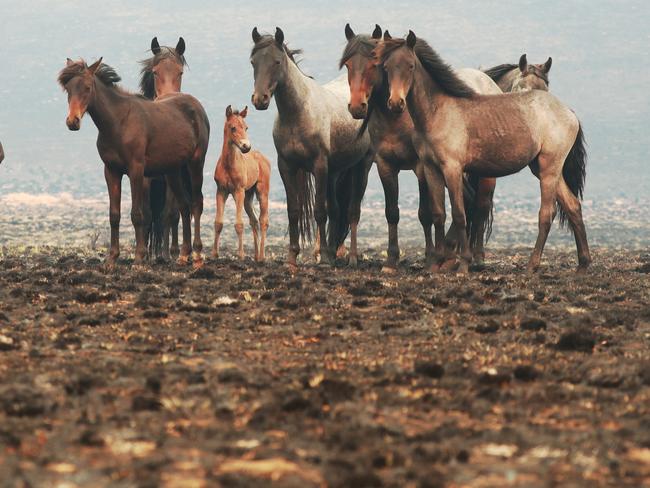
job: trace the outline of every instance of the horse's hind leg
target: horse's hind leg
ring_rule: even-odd
[[[278,160],[278,167],[285,189],[287,204],[287,209],[289,224],[289,233],[290,239],[288,259],[288,264],[290,268],[295,269],[297,265],[297,258],[300,252],[300,236],[299,223],[301,215],[301,210],[298,197],[298,189],[297,172],[295,168],[290,167],[285,160],[279,157]]]
[[[184,191],[182,183],[181,171],[166,176],[167,182],[173,192],[178,204],[181,216],[183,229],[183,240],[179,256],[177,260],[178,264],[185,265],[189,263],[189,258],[191,251],[191,226],[190,203]]]
[[[481,178],[479,181],[475,205],[475,210],[472,217],[473,222],[471,226],[469,239],[472,246],[473,257],[476,265],[481,266],[484,264],[485,256],[485,241],[489,234],[491,226],[491,219],[493,208],[493,198],[496,182],[496,178]]]
[[[358,246],[357,242],[358,228],[360,217],[362,201],[366,190],[368,179],[368,174],[373,162],[373,154],[368,153],[356,167],[354,178],[355,182],[352,189],[352,194],[349,211],[350,231],[351,239],[350,243],[349,264],[355,268],[358,263]]]
[[[269,225],[269,205],[268,201],[269,195],[269,187],[268,183],[262,185],[259,181],[256,190],[260,208],[260,216],[259,220],[261,233],[260,237],[259,252],[259,261],[262,262],[265,260],[265,244],[267,232]]]
[[[136,163],[130,165],[129,176],[132,200],[131,219],[135,230],[136,238],[136,246],[134,264],[139,265],[143,263],[146,253],[144,225],[145,224],[144,213],[144,163]]]
[[[442,175],[437,167],[430,163],[425,163],[423,167],[429,194],[431,214],[431,217],[435,232],[435,244],[431,268],[431,271],[438,271],[448,251],[446,246],[445,227],[446,216],[445,203],[445,183]]]
[[[463,175],[462,166],[458,163],[453,161],[449,161],[442,165],[442,169],[446,185],[449,192],[451,204],[453,222],[455,226],[460,245],[460,259],[458,271],[464,273],[468,271],[472,256],[469,246],[469,242],[466,230],[466,220],[464,204],[463,185]]]
[[[543,251],[552,223],[555,212],[555,205],[557,194],[558,183],[561,176],[561,164],[550,164],[544,161],[549,159],[549,156],[540,155],[538,158],[538,164],[537,173],[540,179],[541,201],[538,224],[538,235],[534,249],[529,261],[527,268],[528,273],[533,273],[537,271],[540,264]],[[564,161],[564,157],[558,161]]]
[[[583,271],[590,265],[591,260],[586,231],[582,215],[581,204],[579,200],[571,191],[563,179],[561,178],[558,185],[557,200],[568,219],[572,229],[576,243],[578,258],[578,272]]]
[[[434,262],[434,253],[435,253],[432,235],[432,227],[433,223],[430,191],[427,183],[423,165],[419,162],[415,170],[415,172],[418,182],[419,195],[418,218],[422,227],[425,240],[425,266],[430,267]]]
[[[259,223],[252,204],[252,200],[254,196],[255,192],[255,188],[253,188],[245,192],[244,203],[244,208],[249,218],[249,222],[253,234],[254,248],[254,252],[255,260],[259,260]]]
[[[145,257],[151,260],[154,256],[155,249],[154,248],[153,237],[154,231],[152,227],[153,215],[152,217],[151,194],[151,178],[144,177],[143,182],[143,218],[144,240],[146,251]]]
[[[194,267],[199,267],[203,264],[202,251],[203,247],[201,238],[200,227],[200,223],[203,210],[203,196],[202,189],[204,160],[190,162],[188,166],[190,175],[191,189],[191,209],[194,220],[194,224],[193,261]]]
[[[400,251],[399,247],[398,226],[400,218],[400,214],[398,202],[399,194],[399,187],[398,172],[387,162],[379,156],[377,158],[377,170],[383,187],[385,199],[385,216],[388,226],[388,240],[387,257],[384,266],[385,271],[396,269],[398,264]]]

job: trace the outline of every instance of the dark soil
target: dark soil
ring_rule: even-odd
[[[0,479],[9,486],[451,486],[642,486],[650,477],[650,254],[596,249],[593,269],[585,276],[574,275],[575,254],[547,251],[541,272],[530,278],[524,272],[528,251],[504,249],[489,254],[486,269],[464,276],[427,274],[417,260],[405,261],[396,274],[382,274],[380,252],[369,253],[356,270],[305,265],[292,277],[279,258],[265,264],[219,260],[196,272],[170,264],[156,264],[137,270],[125,259],[112,274],[103,272],[102,256],[73,249],[55,248],[36,250],[5,249],[0,255]]]

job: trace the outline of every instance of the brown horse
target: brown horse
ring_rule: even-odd
[[[178,238],[178,227],[180,219],[180,211],[178,203],[171,189],[166,183],[164,177],[145,178],[145,185],[150,185],[149,194],[149,199],[145,199],[145,205],[149,204],[151,211],[151,224],[147,228],[150,255],[168,260],[172,257],[177,258],[179,253]],[[151,49],[153,56],[140,62],[142,67],[140,85],[141,93],[148,99],[152,100],[171,93],[178,93],[181,89],[184,69],[187,64],[184,55],[186,48],[185,40],[181,36],[175,48],[160,46],[156,36],[151,40]],[[184,189],[189,196],[189,175],[186,169],[182,171]]]
[[[74,62],[68,58],[66,67],[59,73],[58,82],[68,94],[69,111],[65,122],[71,131],[79,131],[83,116],[88,113],[98,129],[97,149],[103,162],[110,201],[111,244],[107,264],[109,268],[113,267],[119,255],[119,231],[122,176],[126,174],[130,181],[132,197],[131,219],[136,233],[135,265],[142,264],[146,255],[145,234],[144,178],[164,175],[180,204],[183,224],[183,243],[179,259],[179,264],[188,264],[191,251],[191,211],[194,217],[195,231],[193,249],[194,265],[199,266],[202,261],[201,255],[200,220],[203,208],[202,183],[204,162],[209,140],[209,121],[202,106],[193,96],[182,94],[165,95],[154,102],[127,92],[116,85],[121,79],[112,68],[101,63],[101,59],[89,66],[82,60]],[[192,205],[182,191],[181,171],[184,166],[189,169],[192,187]]]
[[[464,209],[462,176],[464,171],[471,171],[484,176],[499,177],[515,173],[527,166],[540,179],[541,195],[538,238],[527,269],[533,273],[539,267],[543,250],[555,213],[556,201],[559,205],[561,221],[568,219],[575,237],[580,271],[586,269],[591,261],[580,204],[586,171],[586,154],[581,126],[575,114],[550,93],[538,90],[498,95],[479,95],[462,81],[432,48],[415,50],[417,36],[411,31],[406,39],[388,40],[379,45],[376,53],[387,73],[390,88],[388,107],[397,113],[403,112],[407,105],[418,135],[417,154],[426,161],[427,171],[441,171],[450,195],[453,220],[459,230],[460,246],[460,271],[465,273],[472,258],[465,232],[466,222]]]
[[[339,65],[347,67],[350,92],[349,112],[356,118],[365,120],[363,128],[367,126],[373,148],[376,152],[375,159],[385,195],[385,211],[389,233],[387,259],[384,266],[387,271],[397,266],[399,256],[398,233],[399,212],[398,199],[398,172],[405,170],[413,170],[418,179],[420,193],[418,217],[424,230],[427,264],[431,265],[444,254],[444,223],[445,219],[444,196],[444,182],[440,181],[436,188],[430,189],[426,179],[422,161],[418,158],[412,138],[415,134],[412,120],[407,111],[397,114],[387,109],[388,83],[384,72],[372,54],[382,37],[382,30],[377,24],[372,35],[356,35],[348,23],[345,28],[345,36],[348,41]],[[482,260],[484,254],[483,243],[483,234],[489,230],[494,182],[492,178],[487,186],[484,178],[471,178],[467,177],[468,220],[471,224],[470,239],[475,251],[475,259]],[[458,75],[478,92],[486,94],[502,92],[486,74],[474,69],[463,69],[458,71]],[[434,252],[431,230],[432,223],[436,230],[436,246]],[[448,236],[456,235],[453,224]]]
[[[236,215],[235,228],[239,241],[238,254],[240,259],[244,259],[243,234],[244,228],[242,212],[244,208],[248,216],[254,239],[255,259],[261,262],[265,260],[265,241],[269,223],[268,212],[268,202],[271,167],[270,162],[260,151],[251,151],[251,144],[248,138],[246,120],[248,106],[240,112],[235,110],[229,105],[226,110],[226,118],[224,126],[224,138],[222,151],[215,170],[214,178],[217,185],[215,231],[215,236],[212,256],[217,259],[219,252],[219,241],[223,226],[223,218],[226,200],[232,194],[236,204]],[[257,197],[260,207],[259,223],[252,204],[253,196]],[[261,227],[261,236],[258,235]]]
[[[518,64],[502,64],[483,71],[497,83],[504,93],[532,90],[537,89],[545,91],[549,91],[549,81],[548,74],[552,65],[552,59],[550,56],[544,64],[528,64],[526,54],[522,54]]]

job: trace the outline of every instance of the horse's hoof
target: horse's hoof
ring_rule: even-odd
[[[456,272],[458,274],[465,275],[463,274],[468,274],[469,270],[469,264],[467,261],[461,260],[458,264],[458,266]]]
[[[294,275],[298,273],[299,269],[296,263],[293,263],[289,262],[287,263],[286,264],[287,268],[291,275]]]
[[[211,254],[211,258],[216,260],[217,259],[219,258],[219,253],[216,251],[212,251]]]
[[[434,263],[430,265],[429,269],[432,274],[437,274],[441,273],[441,269],[442,267],[441,263],[437,262],[434,262]]]
[[[537,272],[539,268],[539,265],[528,265],[527,268],[526,273],[530,276],[535,275]]]
[[[385,265],[383,266],[382,267],[381,272],[384,274],[393,274],[397,273],[397,268],[393,266]]]
[[[358,257],[356,256],[350,256],[349,259],[349,263],[348,261],[349,266],[354,268],[358,267]]]
[[[439,271],[444,273],[448,272],[455,271],[458,266],[458,262],[455,258],[451,258],[444,261],[440,266]]]
[[[588,272],[588,265],[580,265],[576,270],[576,274],[582,276],[582,275],[586,275]]]
[[[189,256],[179,256],[176,261],[178,265],[182,266],[186,266],[189,265]]]

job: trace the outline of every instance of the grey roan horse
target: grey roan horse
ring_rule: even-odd
[[[454,224],[459,228],[461,271],[467,270],[472,257],[465,232],[465,221],[462,175],[466,169],[481,175],[499,177],[517,172],[527,166],[540,179],[541,203],[539,215],[539,231],[535,247],[528,264],[528,272],[535,272],[539,267],[543,250],[555,213],[556,201],[559,205],[561,221],[568,220],[575,237],[578,253],[579,271],[586,269],[591,261],[580,203],[586,171],[586,155],[581,125],[574,113],[548,92],[537,90],[488,96],[478,95],[455,75],[432,48],[414,50],[417,39],[412,30],[406,39],[389,40],[379,45],[376,52],[388,75],[390,90],[388,105],[391,110],[401,113],[407,105],[418,133],[418,153],[425,163],[441,171],[450,194]]]
[[[284,33],[277,27],[274,36],[259,34],[256,27],[251,34],[254,42],[251,58],[254,71],[255,85],[252,102],[258,110],[266,110],[275,95],[278,112],[273,131],[274,142],[278,155],[278,167],[286,190],[290,240],[288,263],[290,267],[295,267],[300,248],[300,238],[308,236],[311,223],[311,197],[309,173],[313,174],[315,181],[315,196],[313,212],[318,228],[322,262],[331,263],[338,248],[351,230],[350,265],[357,263],[357,249],[356,236],[361,204],[367,181],[367,174],[373,159],[368,135],[357,138],[362,123],[353,119],[347,108],[349,90],[345,77],[341,77],[323,86],[304,74],[299,68],[294,58],[296,51],[289,50],[284,42]]]
[[[504,93],[523,91],[534,89],[548,91],[549,87],[549,83],[548,74],[551,68],[552,62],[551,56],[544,64],[528,64],[526,53],[520,57],[519,64],[502,64],[483,71],[496,82]]]

